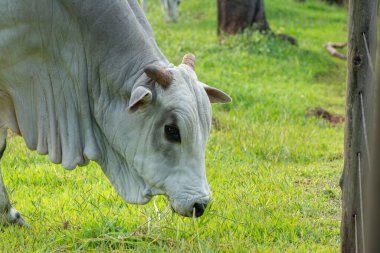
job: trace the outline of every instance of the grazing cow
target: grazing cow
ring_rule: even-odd
[[[145,204],[155,195],[166,195],[175,211],[183,216],[202,215],[211,195],[207,184],[205,168],[205,149],[211,125],[211,102],[230,102],[230,96],[198,81],[194,69],[195,57],[188,53],[178,67],[171,65],[156,44],[151,28],[136,0],[52,0],[9,1],[0,0],[0,156],[5,150],[7,128],[21,135],[29,149],[36,150],[38,154],[47,154],[52,162],[69,169],[85,165],[91,160],[96,161],[121,197],[128,203]],[[0,205],[1,223],[12,223],[25,224],[19,212],[11,206],[0,173]]]
[[[162,8],[163,8],[165,16],[165,20],[168,22],[176,22],[178,17],[177,12],[177,8],[180,3],[180,0],[160,0]],[[142,0],[142,5],[144,10],[147,11],[147,5],[146,0]]]

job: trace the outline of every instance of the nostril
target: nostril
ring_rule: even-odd
[[[195,217],[199,217],[203,215],[204,212],[207,205],[208,204],[199,203],[195,203],[193,207],[195,211],[194,210],[193,216],[195,213]]]

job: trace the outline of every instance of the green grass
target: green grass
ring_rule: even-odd
[[[213,202],[205,215],[195,221],[172,214],[165,199],[160,196],[146,206],[127,205],[121,200],[96,164],[70,171],[50,163],[47,158],[28,151],[20,138],[12,137],[2,163],[4,178],[14,205],[31,224],[30,230],[11,226],[0,232],[0,252],[92,251],[185,252],[338,252],[341,208],[338,183],[343,163],[343,126],[331,127],[324,120],[307,117],[307,110],[319,106],[338,113],[344,113],[345,85],[345,63],[330,57],[322,46],[327,41],[346,42],[346,9],[326,5],[317,0],[309,0],[305,3],[289,0],[266,0],[267,17],[273,31],[295,36],[299,43],[298,48],[272,37],[250,32],[221,40],[216,37],[216,1],[190,0],[182,2],[179,9],[180,18],[177,24],[166,24],[157,1],[149,1],[148,17],[153,26],[160,48],[173,63],[178,64],[185,53],[192,52],[197,56],[197,71],[199,80],[227,91],[233,98],[233,104],[213,106],[216,125],[212,132],[207,151],[208,178],[213,194]]]

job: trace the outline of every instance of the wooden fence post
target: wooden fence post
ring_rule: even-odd
[[[376,76],[372,89],[374,96],[374,115],[372,125],[372,130],[369,138],[372,140],[371,147],[371,169],[369,173],[369,196],[367,200],[368,211],[366,213],[367,218],[366,221],[368,225],[366,230],[369,237],[366,243],[367,252],[377,252],[380,248],[380,242],[379,238],[380,232],[380,217],[379,213],[380,203],[380,22],[379,11],[377,17],[377,46],[376,55],[372,58],[376,58],[375,72]]]
[[[348,51],[347,66],[347,81],[346,114],[344,162],[344,168],[341,181],[343,202],[342,207],[341,240],[341,252],[365,252],[365,244],[364,216],[361,210],[365,210],[365,181],[370,166],[369,157],[368,123],[373,117],[372,91],[371,88],[373,77],[373,70],[374,63],[370,56],[375,54],[376,46],[375,40],[376,30],[377,0],[349,0],[349,7]]]

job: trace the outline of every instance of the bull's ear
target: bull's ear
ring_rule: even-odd
[[[131,97],[129,103],[129,110],[132,111],[136,111],[139,107],[152,101],[152,93],[148,88],[141,86],[139,86],[132,91]]]
[[[232,101],[231,97],[227,94],[220,90],[213,87],[207,85],[203,83],[200,84],[204,87],[204,88],[208,96],[211,103],[228,103]]]

